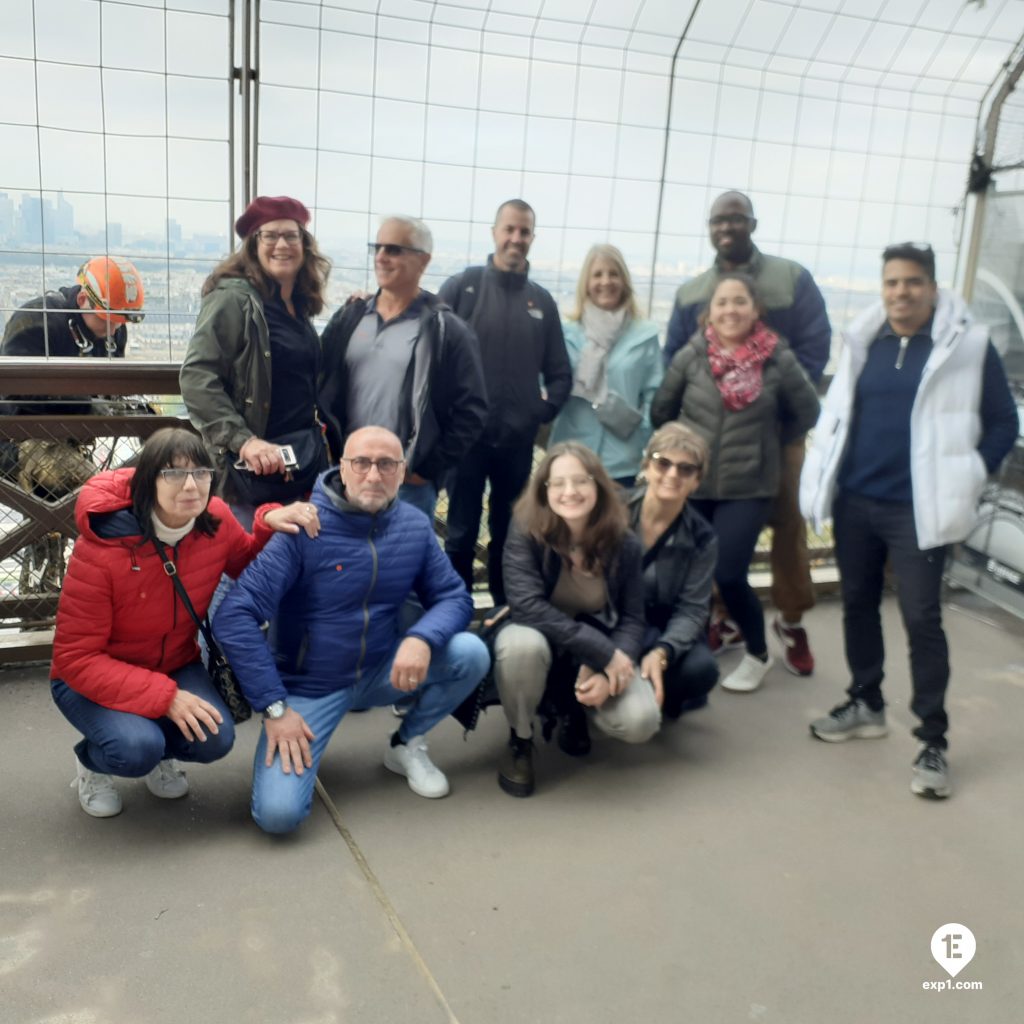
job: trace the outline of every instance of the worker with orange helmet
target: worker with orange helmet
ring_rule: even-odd
[[[87,260],[78,271],[76,284],[45,293],[20,307],[6,325],[0,345],[0,356],[123,357],[127,341],[127,324],[143,320],[144,290],[140,274],[130,260],[102,255]],[[96,471],[89,447],[70,439],[33,438],[16,443],[4,438],[0,422],[0,475],[16,480],[23,490],[53,500],[72,492]],[[63,575],[65,537],[54,532],[23,549],[19,594],[53,592]],[[93,409],[89,398],[56,401],[45,396],[18,396],[16,400],[0,401],[0,414],[60,416],[87,414]]]
[[[89,356],[122,357],[127,343],[126,323],[138,323],[143,319],[144,291],[141,277],[135,266],[125,258],[99,256],[87,260],[78,271],[77,284],[52,291],[23,305],[11,318],[4,331],[0,356]]]

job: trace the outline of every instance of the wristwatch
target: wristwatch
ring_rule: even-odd
[[[263,712],[264,719],[277,720],[282,717],[287,709],[286,701],[282,699],[272,702]]]

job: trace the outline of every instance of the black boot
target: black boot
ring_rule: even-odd
[[[560,720],[558,736],[558,746],[564,753],[574,757],[581,757],[589,754],[591,747],[586,711],[582,705],[576,703]]]
[[[534,792],[533,748],[532,739],[520,739],[513,730],[506,750],[499,765],[498,779],[501,789],[513,797],[528,797]]]

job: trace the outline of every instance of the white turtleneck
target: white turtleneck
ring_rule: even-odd
[[[159,540],[165,544],[173,547],[193,529],[195,522],[195,518],[190,519],[184,526],[176,528],[170,527],[163,523],[155,512],[151,512],[151,519],[155,534]]]

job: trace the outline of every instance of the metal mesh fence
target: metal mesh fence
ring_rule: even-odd
[[[815,274],[837,330],[877,295],[878,254],[893,239],[930,239],[944,280],[953,274],[955,209],[962,198],[980,99],[1024,32],[1024,5],[1018,1],[882,0],[408,0],[23,0],[5,7],[0,43],[0,152],[0,328],[15,307],[71,280],[88,255],[125,254],[137,264],[147,285],[146,321],[132,330],[127,359],[180,359],[199,309],[201,281],[232,244],[231,223],[245,199],[250,173],[255,193],[299,195],[314,212],[313,230],[335,266],[329,294],[333,303],[374,282],[365,247],[380,216],[397,212],[421,216],[435,232],[435,253],[425,283],[428,288],[488,254],[494,208],[510,196],[523,195],[539,214],[530,272],[567,307],[586,249],[608,240],[622,249],[652,318],[664,326],[678,285],[711,263],[705,220],[713,196],[732,187],[750,193],[759,219],[755,239],[763,250],[801,261]],[[998,160],[1019,158],[1023,118],[1016,94],[1007,106]],[[55,561],[30,554],[25,587],[48,585]],[[6,586],[21,587],[24,559],[7,567]],[[252,107],[238,101],[239,85],[259,80]],[[97,466],[106,460],[100,445],[87,456]],[[14,505],[0,533],[19,524]]]

